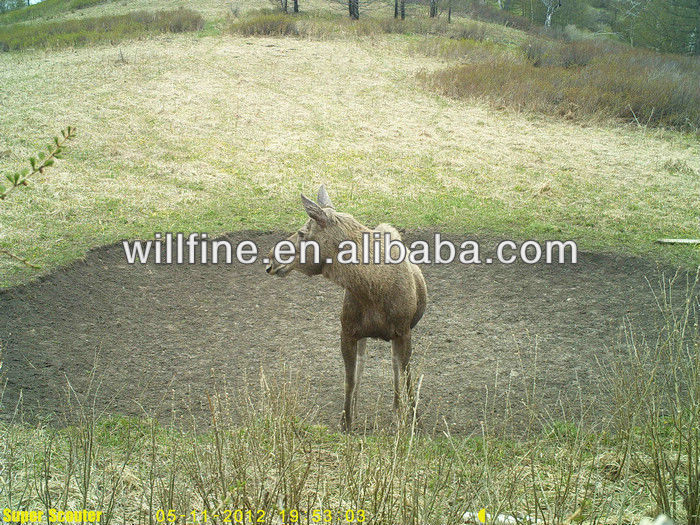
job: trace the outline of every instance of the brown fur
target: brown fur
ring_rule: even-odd
[[[322,275],[346,289],[341,317],[341,350],[345,366],[345,403],[341,423],[344,429],[349,430],[356,407],[357,392],[362,373],[366,338],[371,337],[391,341],[394,373],[394,406],[399,407],[402,372],[410,397],[411,385],[409,362],[411,354],[411,332],[424,313],[427,297],[426,285],[421,270],[404,258],[400,264],[384,264],[384,233],[388,232],[392,239],[401,240],[400,234],[388,224],[381,224],[372,230],[361,224],[350,215],[335,211],[323,186],[320,187],[318,205],[302,195],[302,202],[310,218],[302,228],[288,239],[298,248],[296,258],[289,265],[275,261],[271,250],[267,273],[283,276],[294,270],[310,275]],[[347,240],[355,241],[358,257],[362,260],[362,232],[380,232],[380,264],[341,264],[337,262],[340,242]],[[308,260],[303,265],[298,258],[301,239],[318,242],[322,262],[329,258],[336,262],[313,264],[312,249],[308,249]],[[374,261],[373,242],[370,242],[370,261]],[[398,248],[394,247],[393,257],[398,258]]]

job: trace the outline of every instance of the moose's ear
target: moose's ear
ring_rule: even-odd
[[[305,195],[301,194],[301,200],[304,208],[307,214],[319,224],[319,226],[324,227],[326,226],[328,221],[328,217],[325,211],[317,204],[311,200],[306,197]]]
[[[318,194],[318,204],[322,207],[327,207],[334,208],[334,207],[329,197],[324,185],[322,184],[319,189]]]

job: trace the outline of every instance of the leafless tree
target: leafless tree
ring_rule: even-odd
[[[634,29],[637,20],[644,12],[650,4],[649,0],[618,0],[617,5],[620,12],[620,16],[621,20],[625,21],[629,27],[628,36],[631,45],[634,45],[635,41],[635,33]]]
[[[561,0],[541,0],[542,4],[545,6],[546,10],[545,27],[551,27],[551,20],[554,13],[561,5]]]

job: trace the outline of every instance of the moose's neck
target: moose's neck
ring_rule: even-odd
[[[371,234],[373,230],[356,223],[359,227],[350,231],[345,231],[342,239],[337,239],[333,256],[333,263],[326,265],[323,270],[323,275],[327,278],[345,289],[363,303],[371,303],[376,302],[377,298],[383,296],[383,289],[388,281],[385,274],[390,270],[389,265],[365,263],[365,259],[373,262],[374,246],[371,235],[366,242],[363,238],[363,233]],[[358,263],[339,263],[338,258],[338,246],[345,240],[355,242]]]
[[[376,288],[376,279],[371,270],[376,265],[361,264],[342,264],[336,261],[324,267],[324,276],[333,282],[342,287],[359,299],[365,301],[370,301]]]

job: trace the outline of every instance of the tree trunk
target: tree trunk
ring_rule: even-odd
[[[434,18],[437,14],[437,0],[430,0],[430,18]]]
[[[452,7],[450,2],[450,5],[448,7],[448,23],[451,23],[451,15]]]
[[[284,13],[287,13],[288,11],[288,0],[281,0],[282,8]]]
[[[400,16],[401,20],[404,20],[405,18],[405,0],[400,0]]]
[[[349,16],[353,19],[359,19],[359,0],[349,0],[348,3],[349,12]]]
[[[298,13],[299,11],[299,7],[298,0],[293,0],[293,11],[294,13]]]
[[[399,0],[394,0],[394,18],[398,18],[399,14]]]
[[[547,1],[543,0],[543,4],[544,4],[546,8],[546,12],[545,27],[547,28],[551,27],[551,23],[553,14],[561,5],[561,0],[549,0]]]

